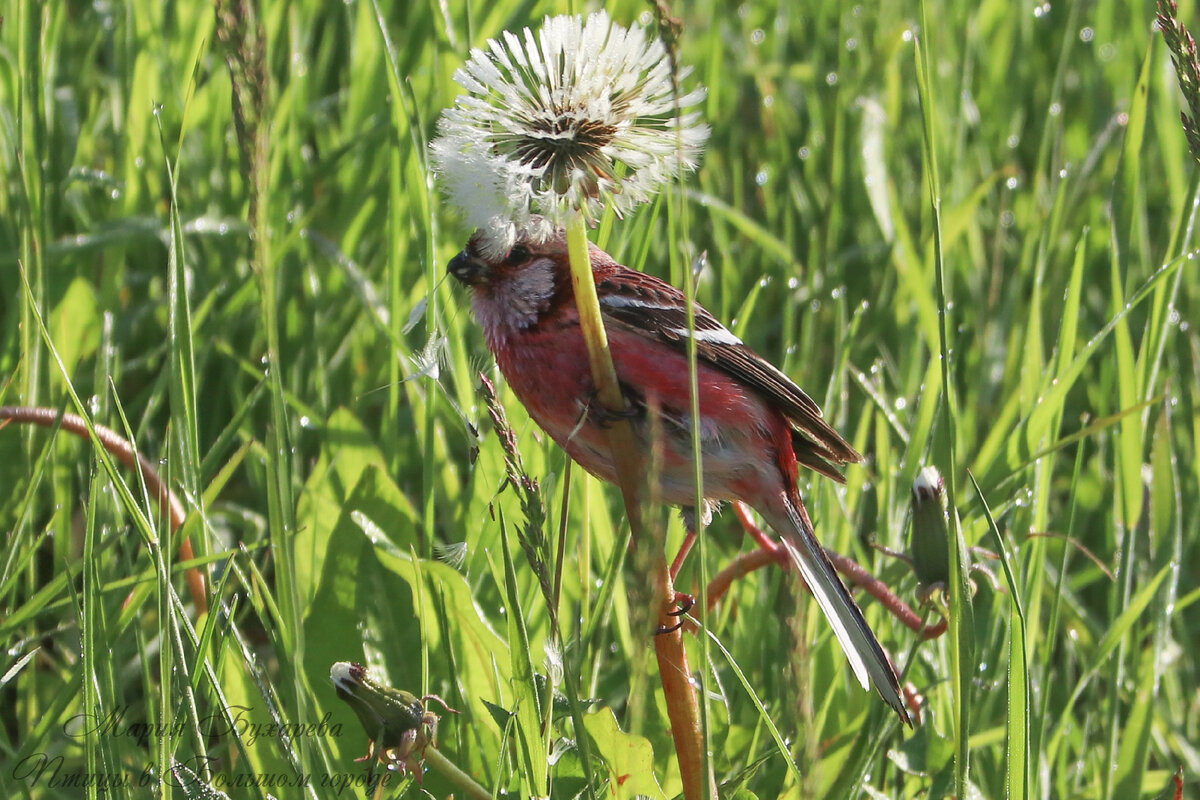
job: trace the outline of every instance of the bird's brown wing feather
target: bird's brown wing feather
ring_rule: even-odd
[[[758,391],[784,414],[794,431],[797,459],[805,466],[839,481],[844,479],[833,465],[861,461],[863,457],[825,421],[817,404],[787,376],[739,340],[702,307],[696,304],[694,308],[697,352],[699,358]],[[602,309],[605,318],[633,332],[651,337],[680,351],[686,350],[688,331],[685,296],[673,286],[651,275],[619,267],[597,276]]]

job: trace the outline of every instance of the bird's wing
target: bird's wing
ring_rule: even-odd
[[[845,463],[862,461],[862,457],[825,421],[817,404],[787,376],[755,352],[698,304],[694,304],[694,334],[699,358],[758,391],[784,414],[806,448],[797,447],[797,458],[806,466],[837,479],[841,476],[825,462]],[[685,296],[669,283],[647,274],[617,266],[616,271],[598,275],[597,286],[601,308],[607,323],[615,323],[636,334],[654,339],[681,351],[685,351],[689,334]]]

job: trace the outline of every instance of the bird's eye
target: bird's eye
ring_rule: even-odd
[[[528,249],[525,246],[517,244],[512,248],[507,259],[510,264],[517,265],[528,261],[531,255]]]

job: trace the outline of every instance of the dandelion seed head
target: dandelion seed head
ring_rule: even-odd
[[[561,684],[563,679],[563,655],[560,649],[551,641],[547,640],[545,644],[545,664],[548,675],[555,684]]]
[[[495,252],[507,252],[518,230],[527,229],[533,215],[542,215],[547,233],[576,211],[593,221],[610,205],[619,217],[652,198],[657,189],[683,169],[694,169],[708,132],[698,112],[678,113],[701,103],[706,94],[701,87],[674,98],[670,59],[661,41],[648,39],[640,25],[627,28],[614,24],[603,10],[588,16],[547,17],[538,31],[507,32],[476,49],[454,78],[466,90],[442,116],[430,152],[450,199],[463,209],[468,223],[492,234]],[[689,70],[680,70],[681,81]]]
[[[454,543],[438,544],[434,546],[434,554],[437,559],[457,570],[461,571],[465,563],[468,549],[466,542],[458,542]]]

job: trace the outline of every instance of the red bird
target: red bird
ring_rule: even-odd
[[[705,503],[741,500],[757,510],[777,533],[832,627],[862,687],[873,683],[886,701],[907,721],[897,673],[819,544],[796,485],[800,464],[843,483],[837,465],[863,459],[823,418],[817,404],[789,378],[749,348],[702,307],[694,305]],[[502,256],[486,233],[478,230],[448,266],[450,274],[472,290],[474,311],[503,375],[532,418],[576,461],[597,478],[617,482],[605,428],[612,416],[598,404],[572,287],[565,234],[560,230],[546,238],[522,233]],[[591,244],[590,259],[613,360],[637,440],[646,443],[654,430],[661,436],[661,472],[656,478],[661,499],[684,509],[686,521],[695,519],[687,346],[686,296],[661,279],[619,265],[606,253]]]

